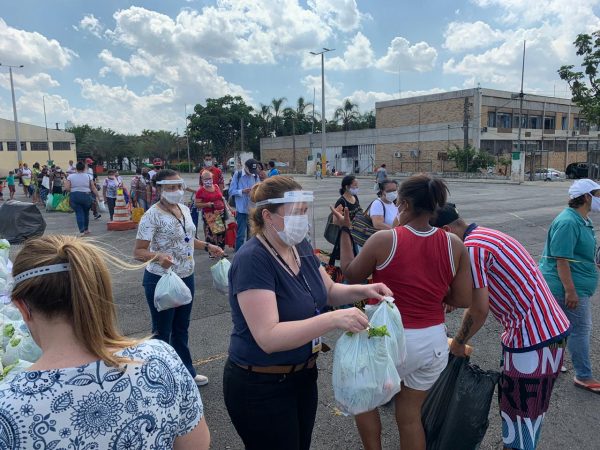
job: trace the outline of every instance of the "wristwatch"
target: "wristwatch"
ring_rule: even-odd
[[[209,243],[206,242],[205,245],[204,249],[207,253],[208,251]]]

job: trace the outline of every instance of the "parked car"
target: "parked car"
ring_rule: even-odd
[[[536,181],[558,181],[565,180],[566,176],[565,172],[559,171],[555,169],[551,168],[543,169],[537,169],[534,173],[533,179]],[[531,179],[530,174],[532,173],[527,171],[526,175],[526,179]]]
[[[576,162],[568,165],[566,169],[566,174],[567,178],[572,179],[587,178],[598,179],[600,170],[598,164],[592,163],[590,164],[586,162]]]

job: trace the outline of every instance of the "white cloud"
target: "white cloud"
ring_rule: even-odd
[[[450,22],[444,35],[445,39],[443,46],[453,52],[459,52],[476,48],[489,46],[489,45],[502,39],[503,35],[501,31],[492,29],[487,23],[481,21],[477,21],[472,23],[466,22]]]
[[[425,90],[414,90],[402,91],[401,94],[397,93],[393,93],[358,90],[353,92],[348,98],[359,106],[360,113],[364,113],[375,109],[375,103],[378,102],[392,100],[402,98],[406,98],[447,92],[449,89],[437,88],[432,88]],[[459,89],[457,88],[450,88],[450,90]]]
[[[338,29],[350,31],[359,27],[362,15],[358,9],[356,0],[308,0],[308,5],[323,18],[330,25]]]
[[[402,37],[397,37],[392,40],[386,55],[378,60],[374,66],[387,72],[398,73],[399,70],[404,71],[413,71],[424,72],[432,70],[435,64],[437,57],[437,53],[436,49],[425,42],[419,42],[413,45],[406,39]]]
[[[357,32],[348,43],[342,56],[333,56],[336,52],[326,54],[326,70],[338,70],[342,71],[349,70],[362,69],[370,67],[374,64],[375,60],[374,53],[369,39],[362,32]],[[305,53],[302,60],[302,67],[306,69],[320,68],[321,64],[321,57]]]
[[[103,25],[100,22],[93,14],[88,14],[83,17],[79,23],[78,29],[85,30],[89,32],[96,37],[100,38],[104,29]]]
[[[18,65],[20,64],[41,66],[45,68],[64,68],[70,64],[72,59],[78,55],[71,50],[62,46],[57,40],[47,38],[39,33],[22,30],[8,26],[4,20],[0,17],[0,61],[4,64],[11,64]]]
[[[27,92],[28,91],[52,88],[60,86],[60,83],[52,78],[48,73],[39,73],[29,77],[20,73],[16,72],[13,75],[13,83],[16,90],[19,89]],[[10,81],[8,73],[0,73],[0,87],[9,90],[10,88]]]

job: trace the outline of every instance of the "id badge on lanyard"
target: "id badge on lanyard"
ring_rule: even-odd
[[[322,349],[322,338],[320,335],[319,337],[312,340],[312,354],[314,354],[319,353]],[[316,302],[315,304],[315,316],[319,315],[319,311],[316,306]]]

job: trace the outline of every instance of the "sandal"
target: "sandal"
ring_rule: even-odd
[[[600,383],[592,383],[586,384],[580,381],[575,378],[574,383],[575,387],[591,392],[595,394],[600,394]]]

